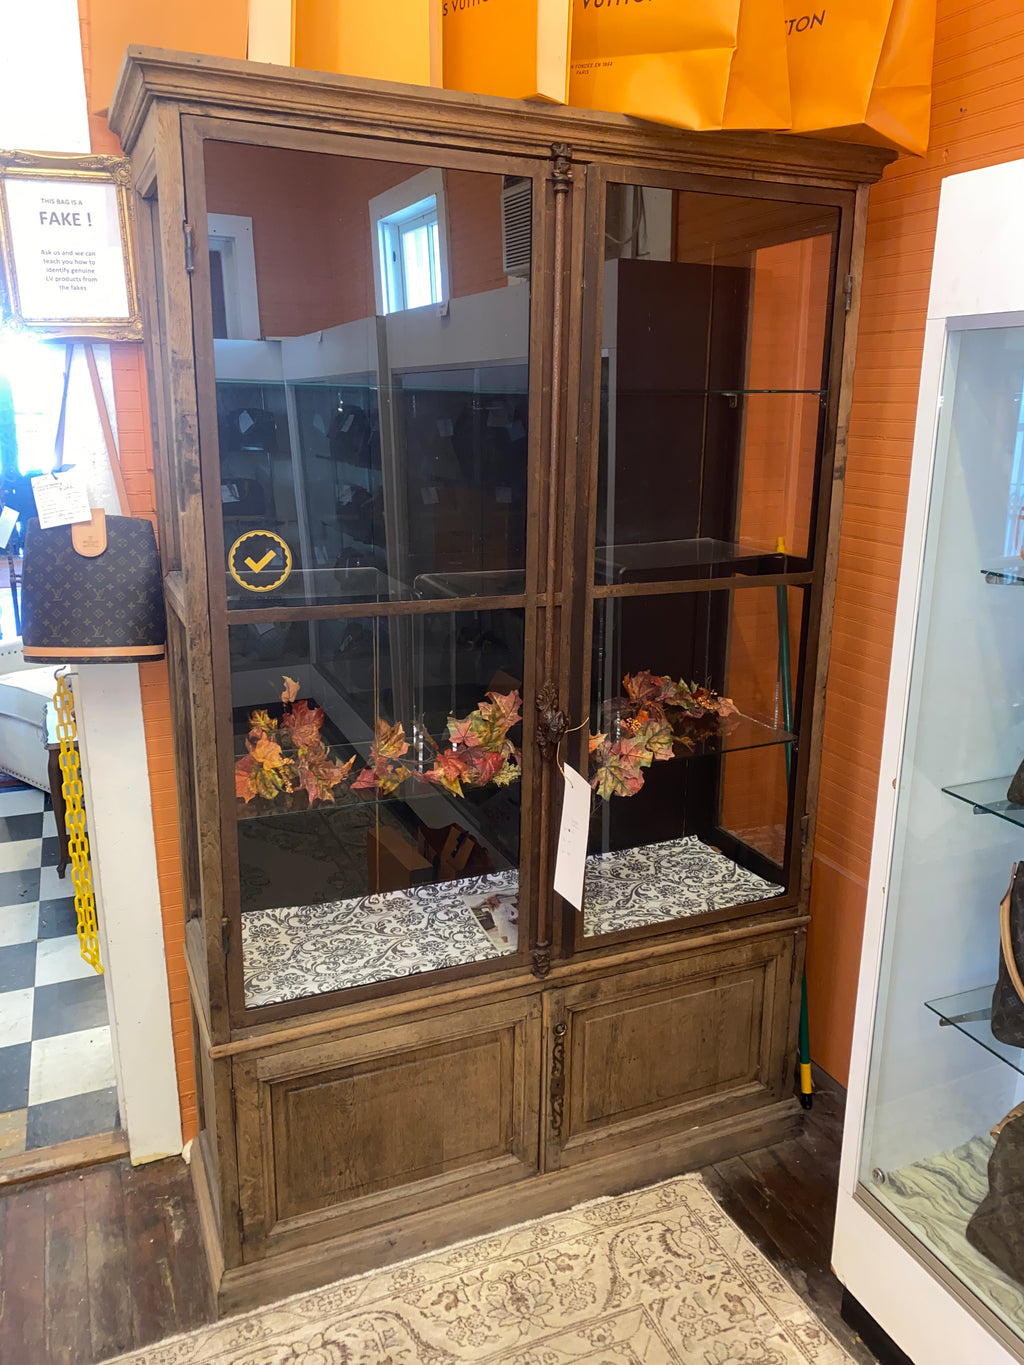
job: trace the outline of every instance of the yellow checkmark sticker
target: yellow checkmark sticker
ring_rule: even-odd
[[[257,573],[264,569],[273,558],[276,552],[275,550],[270,550],[262,557],[257,561],[248,556],[245,560],[245,564],[252,572]]]
[[[228,551],[227,566],[230,575],[239,586],[249,592],[258,593],[272,592],[287,580],[293,570],[293,555],[286,541],[275,532],[267,529],[254,529],[243,534],[236,539]],[[267,581],[253,581],[253,576],[262,574],[277,556],[279,551],[281,559]],[[246,545],[251,549],[251,555],[245,556]]]

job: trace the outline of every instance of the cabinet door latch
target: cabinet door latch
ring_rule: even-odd
[[[548,679],[543,684],[536,698],[536,709],[538,714],[537,741],[542,753],[549,761],[554,759],[560,741],[568,728],[568,719],[558,704],[558,689],[552,680]]]
[[[194,271],[195,267],[194,244],[194,231],[192,226],[187,220],[183,220],[184,250],[186,272],[191,275]]]
[[[550,1121],[552,1133],[555,1137],[561,1137],[564,1113],[565,1075],[565,1038],[568,1026],[563,1022],[556,1025],[553,1030],[554,1043],[552,1049],[549,1090],[550,1108]]]

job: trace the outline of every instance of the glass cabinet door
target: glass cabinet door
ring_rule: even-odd
[[[817,532],[829,396],[829,354],[840,210],[835,205],[699,191],[679,181],[621,183],[595,175],[590,205],[591,239],[604,243],[587,262],[598,305],[589,324],[599,373],[591,434],[593,507],[587,537],[586,595],[581,632],[589,729],[576,752],[594,791],[583,910],[576,920],[577,946],[601,936],[663,931],[687,921],[784,903],[799,887],[799,831],[793,830],[803,745],[808,737],[805,677],[809,622],[823,567],[823,546]]]
[[[531,272],[540,268],[532,243],[540,173],[531,165],[478,170],[356,155],[246,141],[206,140],[197,202],[204,201],[209,243],[196,273],[209,290],[209,307],[197,318],[196,357],[214,384],[201,385],[201,435],[212,612],[218,652],[215,686],[230,722],[230,750],[218,758],[226,789],[224,876],[241,963],[233,985],[235,1009],[299,1008],[341,991],[378,989],[432,972],[460,973],[508,964],[526,955],[530,928],[521,918],[521,815],[535,760],[524,742],[523,701],[529,663],[527,594],[537,593],[528,537],[536,400],[531,393]]]
[[[1024,849],[1024,806],[1008,790],[1024,753],[1024,405],[1024,325],[951,329],[947,344],[898,789],[859,1181],[861,1197],[881,1204],[917,1252],[978,1309],[978,1300],[1019,1338],[1024,1339],[1024,1259],[1021,1254],[1019,1105],[1024,1096],[1024,1008],[1001,961],[1001,905]],[[1018,955],[1024,900],[1017,889],[1006,923]]]

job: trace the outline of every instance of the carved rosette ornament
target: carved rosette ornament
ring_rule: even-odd
[[[558,142],[551,144],[551,151],[553,163],[552,178],[555,195],[563,195],[568,192],[572,178],[571,161],[571,147],[565,143]]]

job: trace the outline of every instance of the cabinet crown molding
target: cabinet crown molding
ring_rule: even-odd
[[[657,125],[632,117],[196,54],[135,45],[128,47],[109,110],[108,122],[130,155],[154,102],[178,104],[184,112],[207,113],[360,134],[379,134],[383,125],[402,126],[404,135],[431,144],[549,157],[552,143],[568,142],[578,163],[597,158],[631,164],[639,157],[680,170],[734,175],[753,180],[782,178],[811,185],[853,187],[876,181],[897,154],[892,149],[774,133],[695,132]]]

